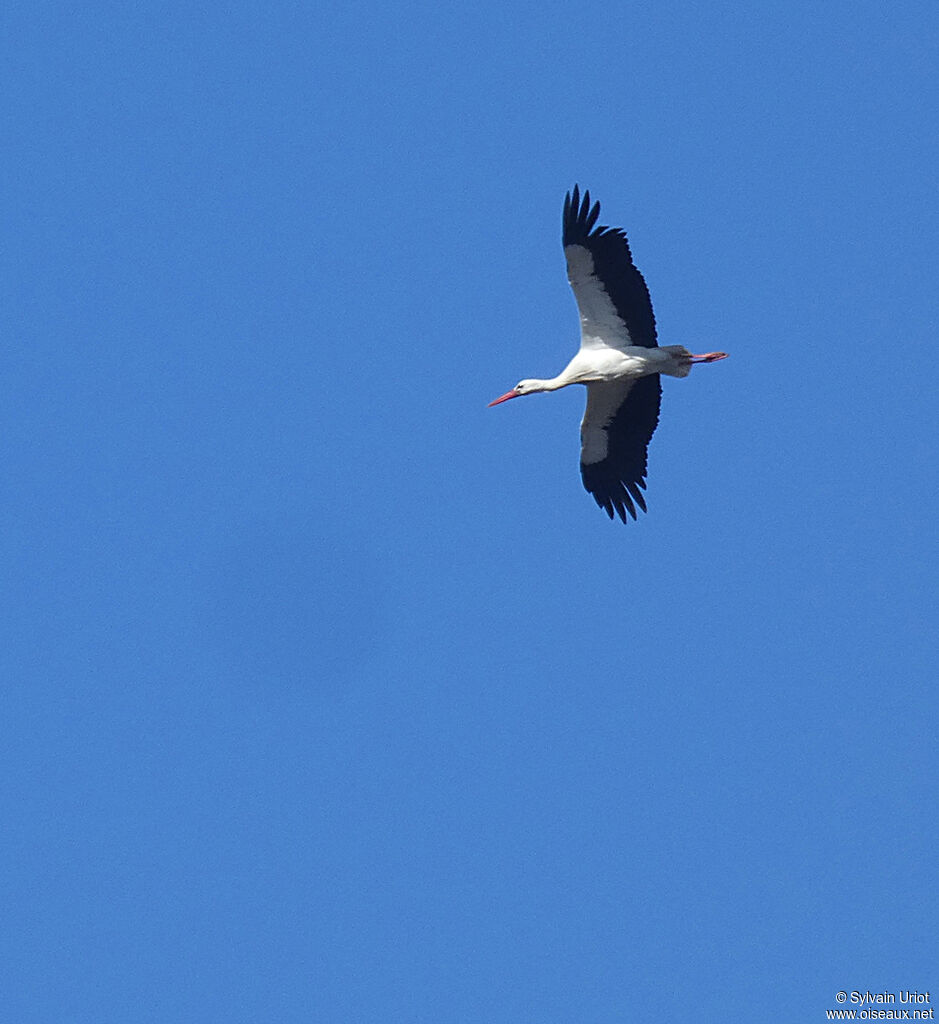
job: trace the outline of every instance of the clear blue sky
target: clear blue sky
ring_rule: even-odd
[[[308,1024],[576,1024],[669,1021],[821,1022],[839,990],[939,990],[936,636],[937,267],[935,5],[926,2],[531,4],[236,3],[227,6],[13,3],[3,13],[2,523],[2,819],[3,1019],[23,1024]],[[650,451],[649,514],[629,526],[609,522],[582,489],[577,468],[580,389],[485,408],[521,377],[555,375],[576,349],[577,321],[560,250],[560,205],[575,180],[603,202],[603,221],[625,227],[653,295],[662,342],[731,352],[730,360],[666,383],[662,421]]]

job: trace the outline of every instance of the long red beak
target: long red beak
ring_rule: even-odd
[[[701,355],[692,355],[691,360],[692,363],[709,363],[727,358],[728,354],[721,352],[712,352]]]
[[[505,394],[489,403],[488,402],[488,407],[494,406],[513,398],[521,396],[517,390],[513,389]]]

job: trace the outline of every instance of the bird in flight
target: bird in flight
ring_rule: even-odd
[[[591,205],[589,190],[581,197],[577,184],[564,200],[562,235],[568,278],[580,312],[581,348],[560,375],[550,379],[525,379],[488,405],[493,406],[523,395],[556,390],[575,383],[587,386],[587,406],[581,426],[581,471],[584,487],[613,520],[615,512],[625,524],[628,515],[636,520],[636,506],[647,511],[642,491],[646,487],[647,449],[658,422],[661,394],[660,375],[687,377],[695,363],[711,363],[727,357],[722,351],[695,355],[680,345],[658,347],[651,299],[645,281],[633,262],[625,231],[598,224],[600,202]]]

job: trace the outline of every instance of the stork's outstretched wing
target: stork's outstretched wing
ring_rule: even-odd
[[[627,346],[657,347],[654,315],[648,290],[642,275],[633,263],[626,235],[621,229],[596,224],[600,209],[599,201],[590,206],[590,193],[586,191],[581,202],[579,187],[575,185],[572,194],[568,192],[564,205],[562,236],[569,280],[579,307],[583,348],[607,347],[620,348]]]
[[[625,524],[627,513],[636,520],[636,505],[645,512],[646,505],[640,489],[644,489],[647,466],[647,448],[658,422],[661,392],[660,376],[654,373],[634,380],[623,379],[589,384],[587,405],[581,428],[581,471],[584,487],[612,519],[615,511]]]

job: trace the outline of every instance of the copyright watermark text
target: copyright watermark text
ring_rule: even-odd
[[[904,989],[894,992],[886,991],[876,992],[852,990],[839,990],[834,997],[840,1008],[826,1010],[826,1020],[934,1020],[934,1013],[931,1001],[930,992]]]

